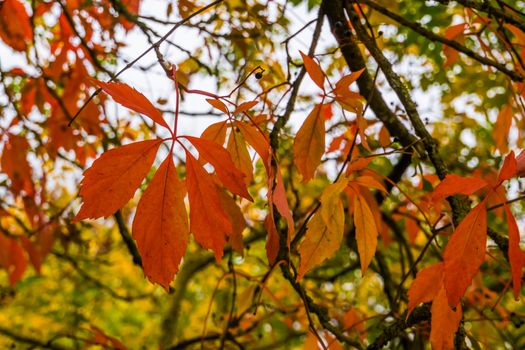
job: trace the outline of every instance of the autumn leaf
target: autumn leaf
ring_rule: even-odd
[[[325,150],[325,129],[324,120],[321,116],[321,105],[317,104],[310,113],[296,135],[293,148],[294,156],[294,161],[299,171],[303,177],[303,181],[307,181],[311,179],[320,163]]]
[[[494,124],[493,135],[494,142],[496,147],[502,155],[508,152],[508,140],[507,140],[511,125],[513,115],[512,106],[509,102],[501,109],[497,117],[496,123]]]
[[[75,217],[74,221],[91,218],[92,219],[110,216],[125,205],[130,200],[150,169],[155,159],[156,154],[162,140],[156,139],[136,142],[110,150],[104,153],[84,172],[79,193],[83,200],[82,207]]]
[[[297,280],[299,280],[309,271],[313,268],[319,265],[325,260],[331,257],[334,253],[338,251],[340,247],[344,232],[338,229],[337,225],[331,226],[327,225],[323,219],[321,213],[317,212],[312,217],[308,223],[304,240],[298,248],[299,254],[301,258],[298,270]],[[342,204],[334,209],[338,211],[333,215],[339,217],[339,219],[344,221],[344,211]]]
[[[432,301],[443,287],[443,273],[444,265],[441,261],[418,272],[408,291],[408,307],[407,318],[418,304]]]
[[[28,262],[23,250],[17,239],[8,237],[2,233],[0,236],[0,265],[8,274],[9,283],[12,287],[21,279],[27,268]]]
[[[511,151],[505,158],[503,165],[498,176],[498,181],[501,182],[509,179],[517,175],[517,162],[513,151]]]
[[[171,155],[168,155],[156,172],[151,182],[139,201],[133,222],[132,229],[133,237],[136,241],[142,260],[144,272],[151,282],[158,283],[168,290],[169,284],[178,270],[180,262],[185,253],[189,235],[188,221],[184,199],[186,192],[184,183],[179,180]]]
[[[219,191],[219,196],[221,203],[222,207],[225,211],[229,218],[232,224],[232,231],[229,237],[229,241],[233,249],[242,256],[243,254],[243,237],[242,233],[247,226],[246,221],[243,214],[241,210],[233,198],[228,194],[224,191]]]
[[[235,126],[238,127],[244,138],[248,143],[252,147],[262,160],[265,167],[267,167],[269,163],[270,151],[270,145],[268,139],[253,125],[241,122],[235,121]]]
[[[321,204],[320,211],[325,224],[330,226],[333,231],[342,232],[344,231],[344,209],[340,195],[347,186],[348,184],[348,179],[342,178],[336,182],[327,186],[323,191],[320,200]]]
[[[245,140],[240,131],[232,129],[228,140],[227,149],[232,158],[235,167],[241,171],[245,177],[244,178],[244,182],[248,185],[250,184],[253,178],[253,166],[251,158],[247,148]]]
[[[313,59],[302,52],[300,50],[300,53],[304,63],[304,66],[308,74],[315,84],[323,90],[324,90],[324,84],[325,76],[322,70],[317,62]]]
[[[239,105],[234,111],[232,114],[234,115],[242,113],[247,111],[256,105],[257,105],[258,101],[253,100],[253,101],[244,102]]]
[[[471,283],[474,276],[478,271],[485,258],[487,226],[486,200],[485,199],[465,216],[454,232],[446,247],[443,255],[444,261],[444,284],[449,303],[452,307],[456,307],[467,288]]]
[[[459,24],[450,26],[444,33],[445,38],[451,40],[455,40],[461,43],[463,42],[464,32],[467,27],[467,23],[461,23]],[[449,67],[457,61],[459,57],[459,53],[453,48],[447,45],[443,45],[443,52],[446,58],[444,66]]]
[[[30,146],[26,138],[18,135],[10,134],[8,140],[4,145],[0,161],[1,170],[8,176],[11,182],[11,189],[14,194],[18,195],[22,193],[29,196],[33,196],[35,191],[32,176],[32,169],[26,157]]]
[[[365,199],[360,195],[359,191],[354,190],[353,202],[354,208],[354,224],[355,228],[357,245],[360,258],[361,268],[362,275],[364,275],[373,257],[374,257],[377,245],[377,240],[378,232],[376,226],[374,217]]]
[[[487,186],[487,182],[483,180],[478,178],[468,177],[464,177],[454,174],[448,174],[445,178],[435,189],[432,196],[436,198],[444,198],[453,195],[460,194],[467,195],[471,195],[481,189]]]
[[[32,32],[30,18],[23,3],[17,0],[4,0],[0,5],[0,24],[0,37],[4,42],[15,50],[20,51],[26,51],[28,46],[32,39]]]
[[[313,215],[307,225],[307,229],[304,240],[299,247],[299,253],[301,257],[301,262],[299,267],[297,279],[300,280],[304,274],[330,257],[339,249],[344,232],[344,210],[342,201],[340,196],[348,183],[348,179],[343,178],[333,184],[327,186],[324,190],[320,200],[321,204],[319,211]]]
[[[430,340],[433,350],[450,350],[454,349],[454,336],[458,328],[462,318],[462,309],[461,304],[458,304],[454,311],[452,310],[447,299],[447,294],[444,287],[442,285],[431,306],[431,327]]]
[[[152,119],[156,123],[170,130],[170,128],[162,116],[162,115],[144,95],[128,85],[124,83],[112,82],[107,83],[95,80],[94,82],[108,94],[118,103],[136,112],[144,115]]]
[[[504,203],[504,209],[505,209],[508,228],[508,254],[511,267],[513,286],[513,290],[515,299],[518,300],[520,292],[523,273],[523,268],[525,265],[525,254],[520,247],[520,233],[515,219],[508,205]]]
[[[209,162],[213,166],[218,177],[225,187],[235,194],[236,194],[253,202],[253,199],[248,192],[246,186],[244,178],[245,176],[235,165],[229,153],[221,146],[214,142],[204,139],[188,136],[184,137],[193,144],[201,156]]]
[[[128,348],[121,342],[117,339],[108,335],[101,329],[95,326],[91,325],[90,329],[93,335],[92,339],[86,341],[91,344],[100,345],[105,347],[109,347],[116,350],[127,350]]]
[[[186,180],[190,209],[190,230],[199,244],[206,249],[211,249],[215,254],[216,259],[219,263],[223,254],[224,246],[226,242],[225,238],[231,234],[233,229],[231,220],[223,208],[219,196],[217,187],[211,177],[193,156],[188,152],[186,152]]]
[[[227,125],[227,121],[223,121],[211,124],[205,129],[201,135],[201,139],[204,139],[212,141],[222,146],[224,143],[226,137]]]
[[[210,105],[228,115],[230,115],[230,113],[226,105],[221,101],[217,99],[206,99],[206,100]]]

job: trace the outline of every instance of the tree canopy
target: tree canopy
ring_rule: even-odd
[[[525,2],[514,0],[307,0],[185,0],[161,2],[150,0],[1,0],[0,5],[0,297],[0,347],[30,349],[431,349],[521,349],[525,348],[523,276],[525,256],[520,233],[524,220],[525,132]]]

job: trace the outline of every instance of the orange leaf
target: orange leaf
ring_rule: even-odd
[[[304,66],[310,77],[314,82],[319,87],[324,90],[324,84],[325,76],[322,70],[317,62],[313,59],[302,52],[300,51],[304,64]]]
[[[88,343],[104,346],[104,347],[108,346],[112,349],[119,350],[127,350],[128,348],[121,342],[117,339],[106,334],[102,330],[95,326],[91,325],[91,331],[93,334],[92,340],[88,340]]]
[[[287,223],[288,229],[288,244],[290,236],[294,233],[294,222],[290,207],[287,200],[286,195],[282,174],[279,167],[277,167],[277,180],[275,186],[275,188],[272,193],[272,201],[275,206],[279,212],[285,219]]]
[[[8,176],[11,182],[11,190],[15,195],[19,195],[22,191],[26,195],[33,196],[35,191],[32,179],[32,169],[27,160],[26,155],[30,147],[26,138],[17,135],[9,134],[8,142],[5,142],[0,161],[2,172]]]
[[[471,283],[474,276],[478,271],[480,266],[484,261],[486,245],[487,223],[487,215],[485,205],[485,199],[465,216],[454,232],[446,247],[443,255],[444,261],[444,284],[449,303],[453,308],[457,305],[464,294],[467,288]]]
[[[98,85],[118,103],[125,107],[131,109],[152,119],[156,123],[170,130],[170,128],[162,116],[162,115],[144,95],[128,85],[124,83],[112,82],[107,83],[95,80],[94,82]]]
[[[457,194],[470,195],[483,188],[487,186],[487,182],[479,178],[465,177],[453,174],[450,174],[437,186],[432,194],[436,198],[444,198],[453,195]]]
[[[254,100],[252,101],[244,102],[242,103],[234,110],[233,115],[242,113],[250,109],[256,105],[257,105],[258,101]]]
[[[363,72],[365,68],[363,68],[359,70],[348,75],[343,76],[335,85],[335,89],[334,89],[337,95],[340,95],[346,98],[353,99],[356,97],[355,93],[350,91],[349,89],[350,85],[358,79]]]
[[[314,175],[314,173],[320,163],[325,150],[325,122],[321,115],[321,105],[317,104],[310,113],[297,133],[295,138],[293,150],[294,154],[294,161],[299,171],[303,177],[303,181],[309,181]]]
[[[261,158],[266,168],[269,163],[270,151],[270,145],[268,140],[266,136],[259,131],[256,127],[250,124],[235,121],[235,126],[237,126],[241,132],[244,138]]]
[[[232,128],[227,145],[227,149],[232,158],[232,160],[235,165],[235,167],[241,171],[245,177],[244,180],[247,185],[249,185],[253,178],[253,164],[244,139],[241,132]]]
[[[138,249],[142,258],[144,273],[151,282],[158,283],[168,290],[169,284],[178,270],[180,262],[185,253],[189,235],[188,219],[184,202],[185,192],[184,183],[179,180],[171,155],[168,155],[156,172],[151,182],[139,201],[133,222],[132,229],[133,237],[137,243]]]
[[[377,180],[371,176],[367,176],[365,175],[366,176],[361,176],[355,179],[354,182],[366,188],[373,188],[381,191],[387,194],[388,192],[382,183]]]
[[[515,219],[508,205],[504,204],[505,209],[508,228],[508,252],[509,260],[511,267],[512,276],[513,284],[513,290],[515,299],[518,300],[520,292],[523,272],[523,268],[525,265],[525,253],[521,250],[520,245],[520,236],[518,227]]]
[[[273,209],[270,209],[269,212],[264,221],[264,226],[268,236],[266,243],[266,250],[268,261],[272,266],[275,262],[278,255],[280,245],[279,242],[279,234],[276,227],[274,222],[274,218]]]
[[[23,3],[17,0],[5,0],[0,5],[0,31],[0,37],[4,42],[15,50],[20,51],[25,51],[32,40],[32,32],[30,18]]]
[[[408,309],[407,318],[416,306],[421,303],[432,301],[443,286],[443,271],[444,265],[441,261],[418,272],[408,291]]]
[[[385,148],[389,146],[391,143],[389,130],[384,126],[381,127],[379,134],[379,142],[381,146],[381,147]]]
[[[431,327],[430,340],[433,350],[450,350],[454,349],[454,335],[458,328],[462,318],[462,311],[461,304],[458,304],[455,311],[451,309],[448,303],[445,288],[441,286],[441,288],[437,294],[432,304],[431,311]]]
[[[239,207],[233,198],[228,194],[224,191],[219,191],[219,197],[223,208],[230,219],[232,223],[232,231],[229,237],[229,241],[234,250],[243,256],[243,238],[242,234],[244,230],[247,226],[244,216]]]
[[[502,155],[508,152],[508,142],[507,138],[511,126],[513,114],[512,108],[511,104],[507,104],[502,108],[497,117],[497,119],[493,129],[493,137],[496,147]]]
[[[216,173],[223,185],[233,193],[252,201],[254,201],[247,190],[244,179],[245,175],[236,167],[229,153],[220,145],[214,142],[207,140],[189,136],[185,136],[195,147],[201,156],[207,160],[214,168]]]
[[[203,131],[201,135],[201,139],[204,139],[212,141],[222,146],[224,143],[226,137],[227,125],[227,121],[222,121],[220,122],[214,123],[210,125]]]
[[[226,105],[221,101],[217,99],[206,99],[207,102],[214,107],[219,110],[228,115],[230,115],[229,111]]]
[[[307,229],[304,240],[299,247],[299,253],[301,257],[301,262],[299,267],[297,279],[301,279],[305,273],[332,256],[339,249],[344,233],[344,208],[340,195],[347,185],[349,180],[343,178],[337,182],[326,187],[321,196],[321,205],[320,209],[310,220],[307,225]]]
[[[83,200],[83,204],[74,221],[90,218],[108,217],[124,206],[130,200],[150,169],[155,159],[156,154],[162,140],[157,139],[137,142],[109,150],[101,155],[84,173],[84,177],[81,183],[80,194]]]
[[[501,182],[509,179],[517,175],[517,162],[513,151],[511,151],[505,158],[503,165],[501,169],[498,177],[498,181]]]
[[[8,274],[9,278],[9,284],[12,286],[16,284],[22,277],[27,268],[28,262],[23,250],[21,246],[17,240],[13,238],[8,237],[3,234],[0,234],[0,266],[6,270]]]
[[[454,25],[450,27],[445,31],[444,35],[447,39],[452,40],[456,40],[461,43],[463,40],[464,32],[467,26],[467,23],[462,23],[460,24]],[[459,56],[458,52],[450,46],[443,45],[443,52],[446,58],[444,66],[447,67],[453,64],[458,60]]]
[[[298,270],[297,280],[300,280],[306,272],[319,265],[325,260],[333,255],[340,247],[344,231],[335,230],[324,221],[320,212],[315,213],[307,224],[307,229],[304,240],[301,244],[298,249],[301,258]],[[341,204],[335,215],[340,216],[344,219],[344,210]]]
[[[222,207],[217,188],[211,177],[193,156],[188,152],[186,152],[186,180],[190,209],[190,230],[199,244],[205,248],[213,250],[217,261],[219,262],[223,254],[223,249],[226,241],[225,237],[229,236],[232,232],[232,224],[228,216]]]
[[[365,198],[362,197],[358,191],[354,190],[355,195],[354,198],[354,223],[358,250],[360,257],[362,275],[365,275],[366,270],[375,254],[377,243],[378,232],[376,226],[374,217],[367,203]]]

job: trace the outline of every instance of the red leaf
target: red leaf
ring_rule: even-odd
[[[525,176],[525,150],[522,150],[518,156],[516,157],[517,169],[517,176],[521,177]]]
[[[11,182],[11,190],[16,195],[23,193],[29,196],[33,196],[35,191],[32,179],[32,170],[26,157],[27,152],[29,149],[29,144],[25,137],[9,134],[9,139],[4,145],[0,162],[2,171],[8,176]]]
[[[156,123],[170,130],[170,128],[162,116],[162,115],[144,95],[128,85],[123,83],[111,82],[107,83],[100,81],[95,81],[96,84],[112,97],[115,101],[123,106],[133,110],[150,118]]]
[[[108,335],[98,328],[92,325],[91,328],[93,335],[93,339],[88,341],[89,343],[98,345],[107,346],[111,347],[111,349],[120,350],[127,350],[128,348],[121,342],[117,339]]]
[[[310,77],[314,82],[319,87],[324,90],[324,84],[325,76],[322,70],[317,62],[313,59],[302,52],[300,51],[304,64],[304,66]]]
[[[5,0],[0,5],[0,37],[4,42],[15,50],[20,51],[25,51],[32,40],[32,31],[30,22],[30,18],[23,3],[17,0]]]
[[[513,151],[511,151],[505,158],[503,165],[501,169],[498,177],[498,181],[501,182],[509,179],[517,175],[517,162]]]
[[[520,292],[523,273],[523,268],[525,265],[525,253],[521,250],[520,245],[520,236],[518,227],[515,219],[508,205],[504,204],[505,209],[508,228],[508,252],[509,260],[511,267],[512,276],[513,284],[513,290],[515,299],[518,300]]]
[[[458,304],[455,311],[451,309],[447,301],[447,296],[444,288],[442,286],[432,304],[431,311],[431,329],[430,340],[433,350],[450,350],[454,349],[454,335],[458,328],[462,318],[462,311],[461,304]]]
[[[483,180],[478,178],[466,177],[458,176],[460,175],[450,174],[437,186],[432,194],[435,198],[439,197],[444,198],[453,195],[457,194],[470,195],[483,188],[489,184]]]
[[[230,219],[221,204],[217,187],[211,177],[192,155],[186,151],[186,180],[190,209],[190,230],[199,244],[205,248],[213,250],[217,261],[221,260],[225,243],[225,237],[231,235],[233,229]]]
[[[444,264],[440,262],[424,269],[418,272],[408,291],[408,309],[407,318],[412,311],[418,304],[431,301],[433,300],[443,286],[443,272]]]
[[[137,142],[116,148],[103,153],[84,173],[84,177],[81,183],[80,194],[83,200],[83,204],[74,221],[90,218],[108,217],[124,206],[130,200],[150,169],[155,159],[156,154],[162,140],[157,139]]]
[[[179,265],[185,253],[189,235],[188,220],[184,200],[186,190],[183,183],[178,179],[177,174],[171,155],[168,155],[155,174],[151,182],[139,201],[136,213],[133,222],[133,237],[136,241],[142,260],[144,272],[151,282],[161,284],[167,291],[174,276],[178,271]]]
[[[9,283],[11,286],[16,284],[22,277],[24,273],[27,268],[28,263],[26,257],[22,248],[17,240],[6,236],[4,234],[0,234],[0,266],[6,270],[8,274],[9,278]]]
[[[511,104],[506,104],[501,110],[498,115],[493,131],[493,138],[497,149],[503,154],[507,153],[508,149],[508,135],[512,122],[513,113]]]
[[[449,303],[453,307],[457,306],[461,298],[464,294],[467,288],[471,283],[474,276],[478,271],[480,266],[484,261],[486,245],[487,223],[487,215],[485,205],[485,200],[484,200],[468,213],[457,227],[446,247],[443,255],[444,261],[444,283]]]
[[[189,136],[185,136],[195,147],[201,156],[209,162],[214,168],[216,173],[223,185],[233,193],[238,195],[251,201],[254,201],[247,190],[244,178],[245,176],[235,165],[229,153],[221,146],[214,142],[199,138]]]

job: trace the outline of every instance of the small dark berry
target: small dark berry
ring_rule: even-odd
[[[259,80],[260,79],[262,78],[263,74],[261,72],[257,72],[255,75],[255,78]]]
[[[338,29],[339,29],[343,26],[342,22],[339,21],[335,23],[335,27]]]
[[[393,141],[395,142],[399,142],[399,139],[396,137],[394,137]]]
[[[382,36],[383,35],[383,31],[378,31],[378,36]]]

